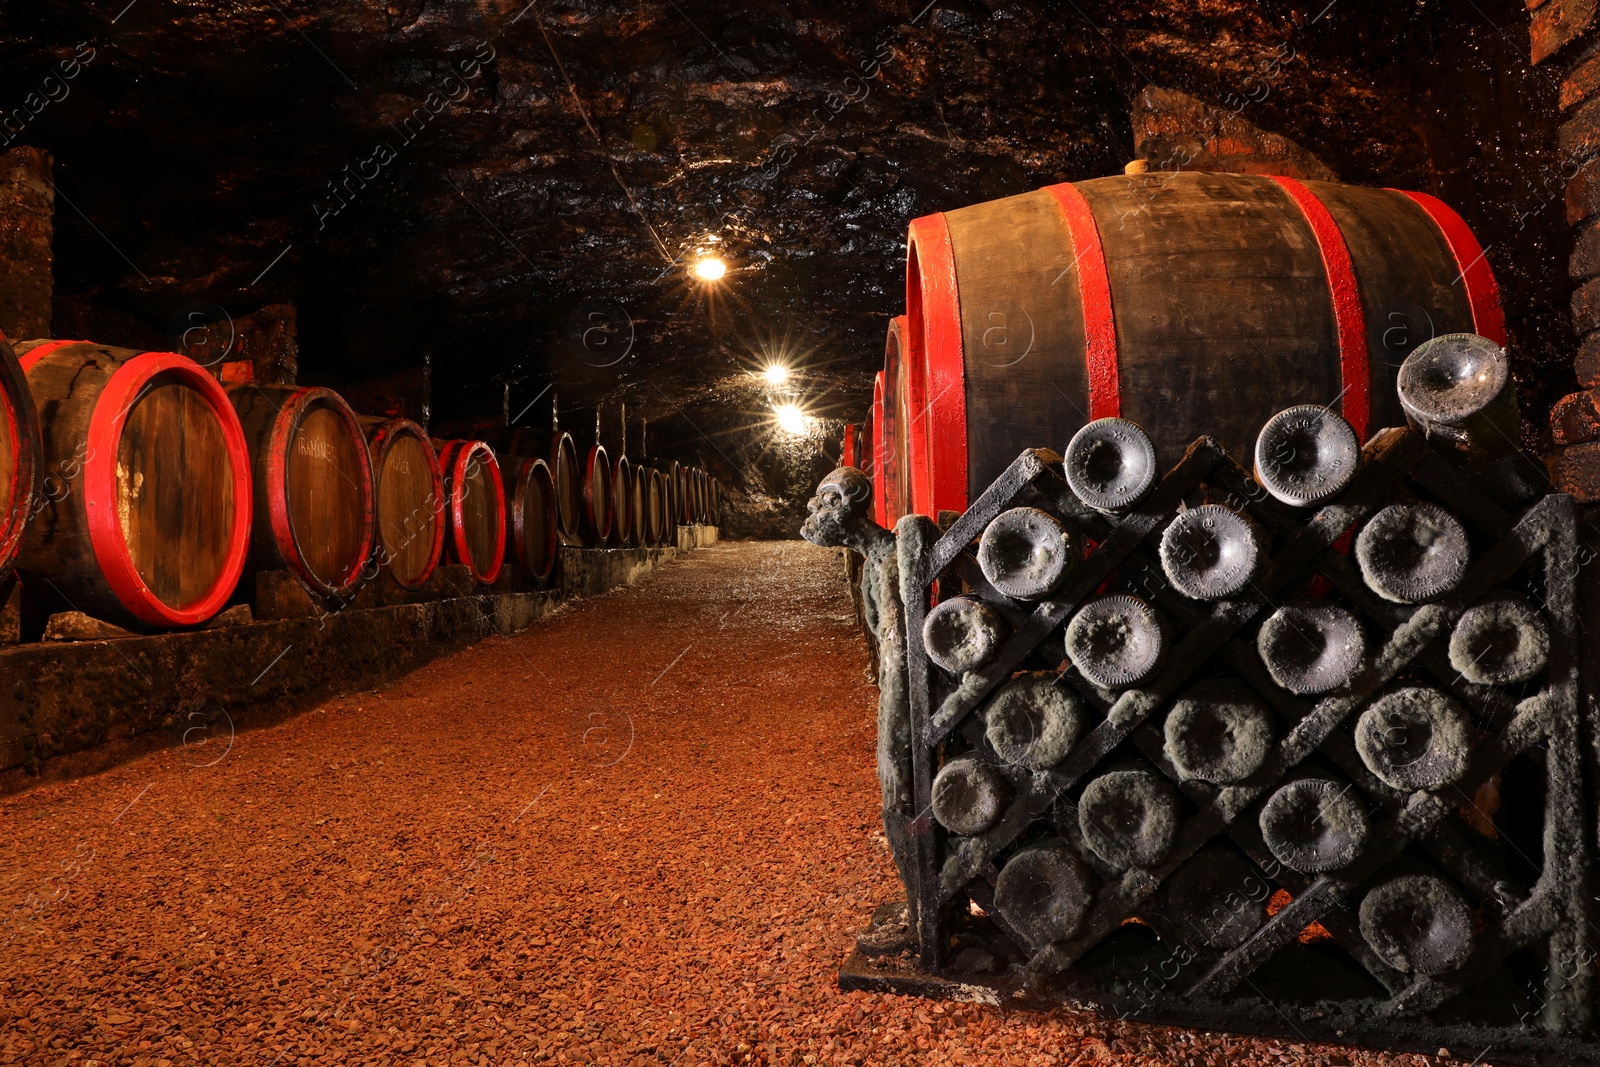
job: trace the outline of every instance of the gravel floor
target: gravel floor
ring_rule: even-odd
[[[644,585],[573,606],[514,638],[488,640],[381,691],[338,700],[269,731],[205,737],[87,779],[43,786],[0,802],[0,1062],[39,1064],[680,1064],[1423,1064],[1432,1060],[1122,1024],[1060,1011],[1048,1016],[836,991],[835,974],[871,909],[897,889],[877,824],[872,750],[874,701],[835,554],[797,543],[724,544],[670,564]]]

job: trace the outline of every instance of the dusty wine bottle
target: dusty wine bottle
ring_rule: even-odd
[[[1328,779],[1306,778],[1289,783],[1276,791],[1262,808],[1258,824],[1268,848],[1279,862],[1301,873],[1314,874],[1341,868],[1353,861],[1364,846],[1369,830],[1366,813],[1347,785]]]
[[[971,755],[965,755],[950,760],[941,769],[932,783],[931,807],[935,818],[947,829],[956,834],[971,835],[985,831],[998,820],[1010,798],[1010,788],[1004,776],[994,767]]]
[[[1088,708],[1054,672],[1045,671],[1027,674],[1014,678],[1001,687],[984,711],[987,739],[998,755],[1008,763],[1035,771],[1046,770],[1067,756],[1079,736],[1088,717]]]
[[[1063,460],[1065,472],[1070,488],[1087,505],[1102,511],[1115,512],[1133,507],[1150,491],[1157,479],[1157,458],[1153,442],[1138,423],[1113,417],[1093,421],[1081,428],[1069,441]]]
[[[1340,494],[1356,473],[1360,457],[1360,444],[1352,427],[1341,417],[1327,408],[1315,405],[1302,405],[1281,411],[1266,422],[1257,439],[1254,458],[1255,479],[1275,498],[1291,506],[1308,507],[1319,505]]]
[[[1257,639],[1258,652],[1273,680],[1291,692],[1302,695],[1321,694],[1348,684],[1362,666],[1366,650],[1365,639],[1358,621],[1348,610],[1325,601],[1306,600],[1286,603],[1262,624]]]
[[[1266,905],[1272,891],[1266,882],[1240,857],[1228,849],[1214,847],[1203,850],[1173,874],[1168,883],[1168,901],[1172,914],[1205,945],[1221,949],[1232,949],[1242,945],[1267,919]]]
[[[929,659],[946,670],[958,674],[984,666],[997,653],[1006,635],[1006,624],[993,609],[974,596],[957,596],[944,601],[934,607],[925,618],[923,629],[923,643]]]
[[[1471,550],[1464,527],[1451,513],[1426,501],[1391,504],[1376,514],[1357,535],[1354,552],[1366,585],[1385,599],[1401,603],[1420,603],[1435,599],[1454,589],[1466,572]]]
[[[1150,678],[1159,666],[1165,646],[1164,628],[1161,619],[1150,605],[1134,596],[1113,593],[1083,605],[1068,624],[1065,635],[1065,646],[1068,657],[1084,678],[1103,689],[1120,689],[1134,686]]]
[[[1240,681],[1219,678],[1202,681],[1185,692],[1169,712],[1165,725],[1165,753],[1183,778],[1224,785],[1242,781],[1257,771],[1267,759],[1275,739],[1271,712]]]
[[[1395,969],[1411,974],[1430,975],[1452,970],[1465,962],[1472,949],[1472,909],[1460,889],[1444,879],[1432,874],[1410,874],[1392,878],[1368,892],[1359,907],[1358,918],[1360,933],[1377,955]]]
[[[1160,542],[1159,557],[1165,576],[1179,592],[1194,599],[1207,600],[1225,599],[1234,596],[1248,585],[1257,572],[1262,555],[1260,538],[1253,523],[1238,513],[1222,505],[1206,504],[1181,512],[1167,527]]]
[[[1507,685],[1528,681],[1544,669],[1549,656],[1550,642],[1548,627],[1539,611],[1523,597],[1507,591],[1466,610],[1452,631],[1449,647],[1450,664],[1468,681],[1480,685]]]
[[[1054,593],[1072,572],[1083,555],[1083,545],[1077,534],[1047,512],[1033,507],[1018,507],[1003,512],[990,522],[981,536],[977,557],[983,574],[999,593],[1018,599],[1041,600]]]
[[[1094,892],[1093,877],[1083,862],[1059,839],[1048,838],[1019,852],[1006,863],[996,880],[994,898],[997,911],[1008,924],[1035,947],[1070,938],[1078,933],[1087,914]]]
[[[1362,761],[1378,778],[1398,790],[1431,790],[1455,783],[1467,770],[1471,759],[1474,728],[1458,704],[1440,690],[1422,687],[1405,687],[1383,697],[1362,713],[1355,727],[1355,744]]]
[[[1150,769],[1112,770],[1096,778],[1085,787],[1079,802],[1079,828],[1088,847],[1105,862],[1119,869],[1156,867],[1168,856],[1175,840],[1181,815],[1181,805],[1175,790]]]
[[[1441,444],[1469,466],[1481,466],[1516,449],[1520,431],[1520,418],[1508,354],[1501,346],[1484,337],[1466,332],[1437,336],[1418,346],[1404,361],[1397,376],[1398,395],[1409,425],[1436,444]]]

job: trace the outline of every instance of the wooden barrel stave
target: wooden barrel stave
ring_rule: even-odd
[[[630,522],[631,530],[629,544],[635,547],[643,547],[649,544],[647,506],[649,473],[648,469],[634,465],[630,479]]]
[[[80,610],[127,627],[165,629],[202,624],[224,606],[239,582],[248,556],[252,514],[251,467],[240,422],[222,387],[193,360],[174,353],[142,352],[71,341],[39,341],[18,345],[40,427],[41,462],[57,481],[57,489],[44,496],[17,561],[26,583],[46,607]]]
[[[438,456],[425,431],[412,420],[358,418],[366,432],[375,485],[375,559],[401,587],[410,590],[422,589],[437,567],[444,550],[448,525],[443,482]]]
[[[659,546],[665,543],[668,525],[665,498],[665,480],[660,469],[650,468],[648,472],[648,493],[647,502],[648,524],[648,541],[653,546]]]
[[[1255,176],[1187,173],[1114,177],[1050,188],[912,221],[908,242],[907,330],[900,338],[897,390],[914,416],[905,419],[913,510],[928,514],[963,507],[1025,447],[1059,447],[1088,420],[1117,414],[1147,426],[1165,463],[1201,433],[1211,433],[1236,455],[1246,456],[1259,426],[1277,410],[1299,403],[1336,404],[1363,434],[1399,422],[1391,384],[1397,363],[1432,331],[1469,326],[1503,341],[1497,292],[1470,232],[1442,203],[1415,194]]]

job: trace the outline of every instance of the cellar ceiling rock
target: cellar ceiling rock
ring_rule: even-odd
[[[435,417],[502,414],[547,420],[548,408],[521,409],[552,384],[566,424],[620,423],[620,404],[651,422],[650,451],[701,462],[761,503],[774,531],[796,526],[807,490],[834,460],[776,437],[767,396],[747,371],[780,356],[803,370],[793,385],[814,415],[856,420],[866,409],[887,315],[903,309],[903,234],[910,218],[1055,182],[1116,173],[1133,154],[1133,102],[1151,85],[1187,94],[1335,163],[1343,180],[1424,189],[1453,202],[1483,239],[1505,294],[1528,411],[1569,390],[1561,205],[1537,176],[1555,168],[1555,86],[1527,65],[1527,14],[1520,3],[1345,2],[1318,18],[1324,4],[1161,1],[1091,5],[963,0],[766,5],[418,0],[352,3],[329,0],[34,0],[0,12],[0,107],[27,117],[5,135],[54,153],[57,195],[55,332],[128,345],[165,345],[174,314],[196,302],[242,316],[271,303],[298,307],[302,379],[340,385],[430,363]],[[714,291],[688,282],[682,258],[715,237],[733,269]],[[24,104],[86,42],[94,58],[35,115]]]

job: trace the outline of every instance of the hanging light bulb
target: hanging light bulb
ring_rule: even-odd
[[[791,373],[788,367],[780,363],[774,363],[767,366],[763,373],[765,380],[772,385],[781,385],[789,379]]]

